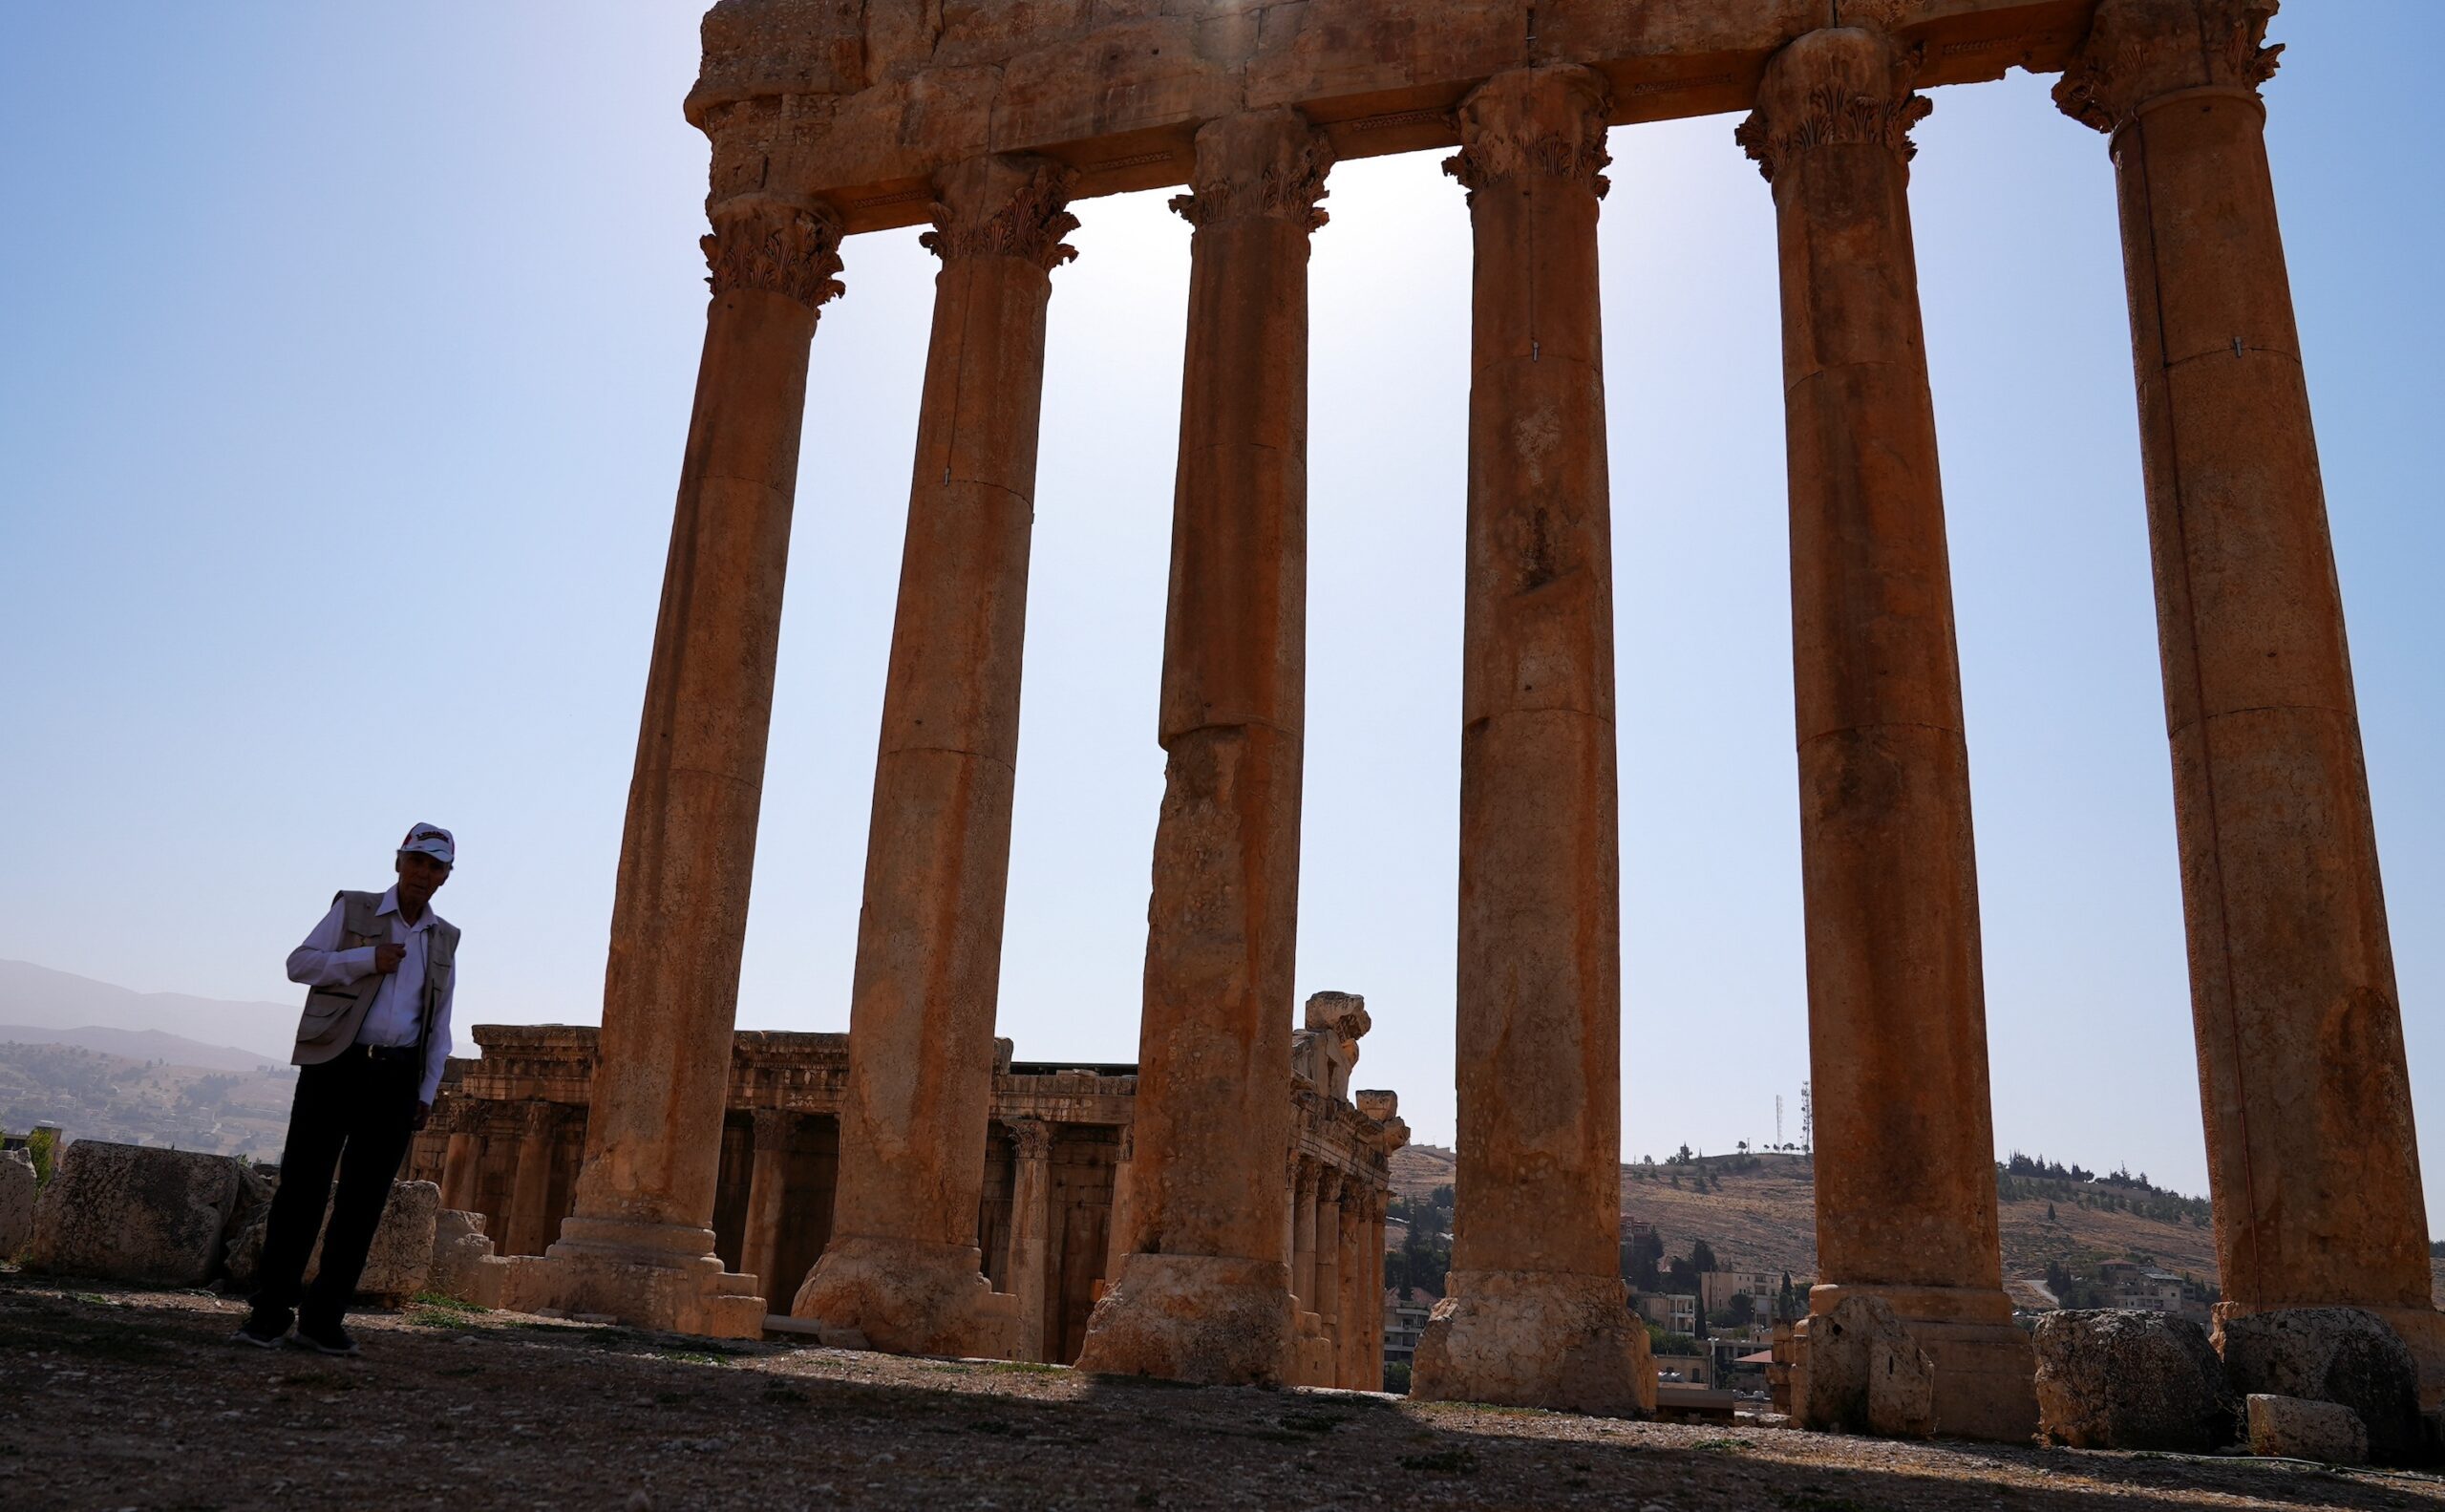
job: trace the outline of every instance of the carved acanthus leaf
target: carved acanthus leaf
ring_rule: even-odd
[[[1807,92],[1804,108],[1787,119],[1758,109],[1735,129],[1735,139],[1770,183],[1797,152],[1828,145],[1882,145],[1907,162],[1915,158],[1917,148],[1908,134],[1934,110],[1931,100],[1914,93],[1887,98],[1836,84],[1819,84]]]
[[[815,309],[846,291],[836,276],[843,266],[838,251],[843,232],[838,216],[825,207],[792,204],[767,198],[726,202],[712,212],[715,231],[700,240],[710,271],[708,282],[715,298],[737,289],[780,293]]]
[[[1066,209],[1077,172],[1050,159],[1002,157],[961,165],[938,177],[931,217],[935,229],[921,236],[921,244],[941,258],[1007,256],[1024,258],[1049,270],[1075,259],[1076,251],[1062,240],[1081,223]]]
[[[2281,0],[2106,0],[2098,9],[2088,37],[2052,92],[2056,103],[2068,116],[2110,135],[2134,119],[2151,100],[2187,89],[2219,88],[2255,92],[2276,73],[2284,47],[2264,43],[2267,27]]]
[[[1469,190],[1469,198],[1495,181],[1508,178],[1543,177],[1580,183],[1603,199],[1610,185],[1602,171],[1611,160],[1605,146],[1609,94],[1600,75],[1578,67],[1550,67],[1499,75],[1464,99],[1456,117],[1463,149],[1442,162],[1443,171]]]
[[[1294,112],[1284,110],[1216,121],[1200,130],[1192,192],[1170,199],[1169,207],[1199,229],[1258,217],[1295,221],[1311,233],[1329,222],[1318,202],[1327,196],[1326,180],[1335,159],[1329,140]]]

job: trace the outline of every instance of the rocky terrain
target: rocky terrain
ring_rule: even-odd
[[[202,1293],[69,1290],[0,1273],[0,1507],[230,1509],[285,1504],[386,1509],[439,1505],[620,1508],[1619,1508],[1657,1512],[1730,1507],[1821,1512],[1962,1507],[2010,1512],[2109,1512],[2133,1507],[2445,1509],[2445,1480],[2413,1474],[2326,1470],[2286,1461],[1892,1442],[1792,1432],[1757,1419],[1705,1425],[1634,1424],[1528,1411],[1417,1404],[1366,1393],[1181,1388],[1093,1377],[1056,1367],[890,1357],[772,1345],[722,1345],[504,1314],[430,1308],[357,1320],[366,1356],[354,1361],[227,1346],[239,1305]]]

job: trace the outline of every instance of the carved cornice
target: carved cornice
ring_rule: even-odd
[[[2283,47],[2264,45],[2266,27],[2279,9],[2279,0],[2104,0],[2097,11],[2089,35],[2052,93],[2056,103],[2066,114],[2109,136],[2137,117],[2153,99],[2196,88],[2255,93],[2278,69]]]
[[[1295,110],[1277,109],[1248,113],[1209,122],[1198,132],[1191,193],[1170,199],[1169,207],[1199,229],[1262,217],[1295,222],[1311,234],[1329,221],[1318,202],[1327,196],[1326,180],[1334,160],[1330,142]]]
[[[714,298],[735,290],[758,290],[782,294],[815,309],[846,291],[836,276],[843,266],[838,250],[843,234],[839,217],[827,207],[792,204],[768,198],[724,202],[711,212],[715,230],[700,240],[710,271],[708,281]]]
[[[1077,173],[1053,160],[1028,156],[1002,156],[977,159],[945,170],[935,177],[931,218],[935,229],[921,236],[920,244],[945,261],[965,257],[1019,257],[1050,270],[1074,259],[1077,252],[1061,240],[1081,224],[1066,208]]]
[[[1601,75],[1578,66],[1559,65],[1515,71],[1495,76],[1470,94],[1456,114],[1463,150],[1443,161],[1443,172],[1460,181],[1473,203],[1476,193],[1499,180],[1524,177],[1551,178],[1580,183],[1602,200],[1610,186],[1602,170],[1611,162],[1605,142],[1610,90]]]
[[[1905,48],[1882,32],[1846,28],[1811,33],[1791,44],[1770,63],[1755,111],[1734,130],[1735,139],[1770,184],[1801,153],[1823,146],[1866,145],[1884,147],[1907,165],[1917,154],[1909,132],[1934,111],[1932,102],[1909,88],[1922,59],[1918,50]]]

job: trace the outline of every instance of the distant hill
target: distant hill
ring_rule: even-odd
[[[1655,1227],[1669,1254],[1687,1255],[1694,1240],[1706,1240],[1724,1268],[1814,1276],[1817,1268],[1813,1158],[1796,1153],[1705,1158],[1687,1165],[1655,1167],[1657,1177],[1647,1180],[1645,1167],[1623,1166],[1621,1210]],[[2055,1190],[2051,1221],[2048,1197],[2035,1195],[1999,1203],[2006,1276],[2042,1278],[2051,1260],[2068,1265],[2144,1255],[2164,1268],[2213,1283],[2218,1275],[2212,1230],[2187,1220],[2170,1221],[2077,1203],[2064,1184]],[[1414,1144],[1392,1157],[1393,1185],[1403,1196],[1422,1196],[1454,1181],[1456,1159],[1451,1150]],[[1702,1172],[1711,1190],[1698,1191],[1695,1177]],[[2098,1186],[2094,1193],[2112,1195],[2117,1188]]]
[[[129,1030],[94,1026],[61,1029],[0,1023],[0,1047],[12,1044],[69,1046],[138,1061],[153,1061],[214,1071],[251,1072],[262,1066],[284,1063],[287,1056],[272,1056],[232,1047],[205,1044],[157,1030]]]
[[[292,1046],[299,1010],[297,1003],[218,1000],[174,993],[144,993],[24,962],[0,960],[0,1024],[48,1031],[79,1031],[96,1028],[130,1032],[157,1032],[207,1047],[233,1047],[261,1062],[286,1063]],[[159,1052],[133,1048],[123,1052],[137,1059],[159,1058]],[[0,1037],[25,1037],[19,1031],[0,1031]]]
[[[9,1042],[0,1034],[0,1130],[21,1134],[39,1121],[56,1122],[70,1140],[89,1139],[276,1159],[283,1143],[297,1073],[266,1057],[242,1069],[220,1070],[119,1054],[74,1045]]]

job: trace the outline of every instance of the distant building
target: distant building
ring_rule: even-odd
[[[1782,1284],[1782,1277],[1777,1273],[1718,1270],[1702,1273],[1700,1298],[1710,1318],[1731,1307],[1733,1296],[1747,1295],[1753,1298],[1758,1315],[1771,1319],[1775,1304]]]
[[[1694,1334],[1696,1331],[1698,1299],[1692,1295],[1641,1292],[1636,1299],[1635,1305],[1641,1317],[1669,1333]]]
[[[2208,1311],[2205,1288],[2169,1271],[2131,1262],[2107,1262],[2098,1267],[2098,1281],[2112,1307],[2186,1315],[2204,1318]]]
[[[1413,1360],[1418,1340],[1433,1308],[1441,1298],[1425,1288],[1412,1287],[1406,1299],[1402,1297],[1400,1288],[1387,1288],[1384,1295],[1384,1365],[1388,1368],[1395,1364],[1408,1366]]]

